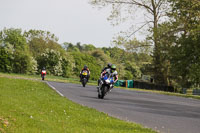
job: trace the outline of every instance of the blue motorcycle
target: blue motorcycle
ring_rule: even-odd
[[[109,74],[105,74],[105,75],[100,81],[98,91],[98,98],[103,99],[106,94],[113,88],[114,78]]]

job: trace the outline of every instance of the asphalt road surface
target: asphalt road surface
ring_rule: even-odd
[[[191,99],[187,98],[157,94],[145,92],[133,91],[127,90],[123,90],[118,88],[114,88],[108,95],[106,95],[104,99],[98,99],[97,90],[95,86],[88,86],[84,87],[80,84],[63,83],[53,82],[46,82],[60,94],[75,102],[88,107],[94,108],[99,111],[107,113],[109,115],[120,119],[138,123],[144,126],[152,129],[162,133],[200,133],[200,100]]]

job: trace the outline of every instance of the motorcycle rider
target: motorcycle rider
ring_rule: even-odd
[[[46,70],[44,66],[41,70],[41,75],[43,81],[46,75]]]
[[[83,71],[87,71],[87,82],[89,79],[90,75],[90,71],[86,65],[84,65],[84,66],[80,72],[80,77],[79,75],[80,79],[80,83],[82,78],[83,74],[82,76]]]
[[[103,70],[110,69],[111,69],[111,65],[113,64],[109,63],[108,63],[106,67],[103,68],[100,75],[105,71]],[[98,80],[98,87],[101,79],[101,76]]]
[[[104,67],[101,72],[101,73],[105,70],[109,68],[111,68],[112,64],[110,62],[109,64],[108,62],[107,67]]]
[[[114,87],[114,83],[116,83],[118,79],[118,72],[116,70],[116,66],[117,65],[113,64],[112,63],[111,68],[108,68],[101,73],[101,78],[103,78],[103,77],[106,73],[111,74],[112,77],[114,77],[114,81],[111,86],[110,90]],[[99,87],[98,85],[97,90]]]
[[[46,76],[46,68],[44,66],[41,70],[41,77],[44,71]]]

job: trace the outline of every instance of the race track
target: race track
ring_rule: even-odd
[[[94,108],[99,111],[107,113],[111,116],[116,117],[120,119],[135,122],[141,124],[146,127],[151,128],[162,133],[200,133],[200,100],[191,99],[187,98],[172,96],[151,93],[145,92],[134,91],[124,90],[118,88],[114,88],[104,99],[98,99],[97,94],[97,90],[95,86],[87,86],[83,88],[81,84],[77,84],[54,82],[46,82],[53,88],[62,96],[62,95],[75,102],[88,107]]]

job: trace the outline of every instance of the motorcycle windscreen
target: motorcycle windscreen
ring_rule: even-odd
[[[86,76],[87,75],[87,71],[83,71],[82,74],[82,75]]]

